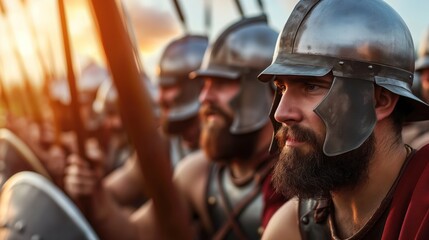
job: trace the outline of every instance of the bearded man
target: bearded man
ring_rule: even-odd
[[[417,54],[417,58],[415,64],[415,78],[412,90],[414,90],[414,93],[424,101],[427,103],[429,102],[429,28],[427,28],[424,33],[421,39],[419,48]],[[404,126],[402,133],[404,142],[408,144],[413,148],[418,149],[424,146],[429,143],[429,121],[421,121],[419,122],[409,123]]]
[[[401,133],[403,121],[429,120],[429,106],[411,93],[414,65],[414,46],[409,30],[398,14],[382,0],[320,0],[310,1],[302,0],[296,5],[279,38],[273,63],[260,74],[259,79],[268,82],[273,81],[277,88],[273,109],[276,130],[277,144],[272,150],[279,149],[280,157],[274,173],[274,182],[279,191],[297,196],[296,200],[289,201],[276,213],[262,239],[429,239],[428,200],[427,182],[429,177],[428,154],[428,145],[417,151],[403,143]]]

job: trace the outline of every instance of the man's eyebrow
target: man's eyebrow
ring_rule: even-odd
[[[313,77],[309,78],[303,79],[301,80],[308,83],[315,83],[331,85],[333,81],[333,79],[327,78],[320,78]]]
[[[276,83],[288,81],[297,81],[311,83],[321,83],[332,84],[333,80],[332,78],[324,77],[306,76],[288,76],[290,77],[280,76],[282,77],[277,77],[274,79],[274,83]]]

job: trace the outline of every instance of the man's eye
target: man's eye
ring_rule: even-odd
[[[315,91],[320,89],[320,86],[319,86],[312,84],[306,84],[306,86],[305,86],[307,91]]]

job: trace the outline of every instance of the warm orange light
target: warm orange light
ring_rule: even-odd
[[[69,29],[72,42],[73,50],[76,56],[82,56],[92,58],[104,66],[104,54],[100,45],[98,34],[92,15],[89,3],[89,1],[83,0],[74,0],[72,1],[66,1],[66,7]]]
[[[65,75],[64,51],[60,29],[57,1],[47,0],[0,0],[4,2],[7,10],[7,21],[3,21],[0,16],[0,51],[0,65],[4,70],[0,73],[0,77],[5,78],[7,84],[22,81],[23,72],[20,68],[12,46],[16,45],[19,49],[19,53],[25,61],[25,70],[33,83],[38,84],[42,83],[46,72],[57,78]],[[141,57],[151,61],[154,55],[158,55],[167,42],[183,33],[173,12],[142,4],[137,0],[122,0],[125,4],[131,19],[134,32],[132,36],[136,42]],[[68,21],[71,46],[76,65],[76,74],[79,75],[78,60],[81,56],[88,58],[92,58],[100,64],[105,66],[104,52],[101,45],[88,0],[65,0]],[[148,72],[154,72],[151,68],[154,64],[150,62],[144,62],[145,68]],[[10,24],[12,28],[12,35],[5,30],[5,24]]]

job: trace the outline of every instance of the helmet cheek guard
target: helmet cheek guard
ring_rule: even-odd
[[[200,106],[198,98],[202,85],[200,82],[189,79],[189,73],[199,68],[208,45],[208,40],[206,36],[190,35],[186,35],[182,37],[174,40],[167,45],[162,55],[158,66],[159,76],[158,81],[160,86],[168,86],[175,85],[180,86],[181,91],[174,100],[174,104],[171,108],[168,114],[168,120],[172,122],[177,121],[181,121],[192,118],[197,115]]]
[[[259,81],[255,80],[258,73],[257,71],[251,71],[247,74],[243,74],[240,81],[240,91],[234,99],[230,103],[231,108],[234,109],[234,118],[229,131],[233,134],[239,134],[248,133],[262,128],[266,124],[269,119],[267,117],[269,113],[269,107],[272,101],[272,94],[270,88],[265,84]]]
[[[169,121],[182,121],[188,119],[193,116],[194,116],[198,113],[200,106],[198,99],[199,94],[202,88],[202,83],[197,81],[192,81],[188,80],[182,82],[181,90],[174,100],[174,104],[169,112],[168,117]]]
[[[374,105],[374,86],[373,82],[354,79],[349,79],[342,77],[335,77],[332,86],[328,93],[319,105],[313,110],[323,121],[326,127],[326,135],[323,147],[324,155],[331,156],[335,156],[358,148],[371,134],[375,126],[376,120]],[[358,91],[355,89],[361,89]]]
[[[371,134],[374,128],[376,121],[374,95],[374,83],[371,81],[363,81],[359,79],[351,79],[344,77],[335,77],[332,86],[327,94],[314,110],[324,123],[326,128],[326,135],[323,148],[325,155],[330,156],[335,156],[358,148]],[[282,96],[277,88],[274,100],[269,115],[274,128],[274,135],[282,125],[274,119],[274,115]],[[274,152],[278,150],[278,145],[273,135],[272,143],[270,147],[270,152]],[[361,89],[358,91],[355,89]]]
[[[269,117],[273,126],[274,131],[269,149],[270,154],[271,153],[274,153],[278,151],[279,149],[278,144],[275,138],[275,136],[277,132],[281,127],[281,123],[280,123],[276,121],[274,116],[275,114],[275,112],[279,104],[282,97],[282,95],[279,89],[277,88],[276,87],[274,97],[270,110]]]
[[[239,80],[240,84],[240,90],[234,98],[229,103],[234,112],[232,123],[230,130],[230,134],[244,134],[260,130],[268,121],[268,114],[272,99],[272,90],[270,85],[264,84],[258,81],[257,77],[260,72],[270,64],[278,35],[277,32],[268,26],[266,16],[256,16],[258,17],[245,18],[231,25],[221,33],[219,37],[213,42],[207,51],[200,69],[191,73],[191,78],[199,78],[208,77],[235,80]]]

